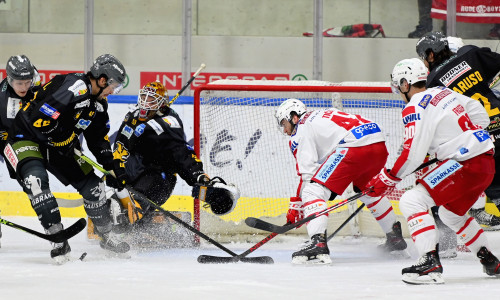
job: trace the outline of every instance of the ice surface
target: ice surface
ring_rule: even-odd
[[[391,259],[376,252],[376,247],[383,239],[342,237],[333,239],[329,244],[332,254],[333,266],[291,266],[291,254],[304,239],[290,237],[279,243],[273,240],[256,250],[252,255],[270,255],[275,261],[275,265],[258,265],[243,263],[220,265],[202,265],[196,261],[200,254],[227,255],[217,248],[203,243],[200,249],[172,249],[143,252],[132,250],[130,259],[108,258],[95,241],[89,242],[84,231],[70,240],[74,260],[60,266],[53,263],[49,256],[50,246],[49,242],[15,229],[2,225],[2,235],[0,253],[0,299],[12,300],[17,299],[75,299],[251,299],[441,299],[497,299],[500,292],[500,279],[485,275],[477,258],[470,253],[460,253],[456,259],[443,259],[445,285],[436,286],[410,286],[401,282],[401,269],[414,263],[417,258],[412,244],[410,249],[413,257],[409,259]],[[10,221],[41,231],[41,226],[35,218],[23,217],[5,217]],[[500,256],[500,232],[486,232],[493,252]],[[224,245],[236,253],[242,253],[253,244],[233,243]],[[84,261],[77,260],[83,252],[89,253]],[[67,226],[77,219],[65,219],[63,223]]]

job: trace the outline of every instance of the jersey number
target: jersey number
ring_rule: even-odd
[[[353,128],[361,125],[366,123],[370,123],[372,122],[363,118],[359,115],[351,115],[343,112],[337,111],[331,118],[331,120],[339,126],[342,127],[347,130],[351,130]]]
[[[495,116],[500,114],[500,111],[498,107],[497,107],[493,109],[491,108],[491,104],[488,99],[479,93],[475,93],[475,94],[471,96],[471,98],[479,101],[482,102],[483,105],[485,109],[490,117]]]
[[[44,120],[40,118],[41,119],[39,119],[33,123],[33,126],[38,127],[44,127],[50,125],[50,120]]]

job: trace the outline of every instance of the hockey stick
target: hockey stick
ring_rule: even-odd
[[[178,223],[195,234],[201,237],[215,246],[234,257],[237,257],[238,255],[203,233],[182,220],[173,214],[166,210],[161,207],[141,193],[137,191],[128,184],[125,188],[134,195],[133,196],[138,198],[149,203],[154,207],[165,215]],[[267,256],[263,256],[259,257],[253,257],[249,258],[245,257],[239,257],[237,261],[253,263],[266,264],[270,264],[274,263],[271,257]],[[114,172],[105,170],[104,168],[86,156],[81,153],[81,151],[75,150],[75,153],[79,156],[104,174],[114,176]]]
[[[56,243],[60,243],[65,241],[71,238],[83,230],[86,226],[86,220],[83,218],[81,218],[76,222],[69,227],[58,232],[54,234],[45,234],[25,227],[11,222],[0,217],[0,223],[8,226],[31,234],[46,240]]]
[[[363,195],[369,191],[364,191],[356,194],[351,197],[317,213],[311,215],[299,221],[292,224],[281,226],[270,223],[256,218],[250,217],[245,220],[245,223],[250,227],[266,231],[278,233],[284,233],[310,221],[318,217],[326,214],[346,204],[356,200],[363,196]],[[412,173],[416,172],[438,161],[439,159],[435,158],[420,165],[416,170],[415,169]]]
[[[169,102],[168,105],[169,107],[182,93],[194,80],[201,72],[206,66],[203,62],[198,69],[193,75],[187,82]]]

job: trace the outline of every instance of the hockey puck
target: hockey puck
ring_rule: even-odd
[[[85,252],[80,256],[79,260],[83,261],[87,254],[87,252]]]

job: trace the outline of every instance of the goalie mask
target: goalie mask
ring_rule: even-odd
[[[219,177],[214,177],[208,185],[199,184],[195,184],[193,187],[192,196],[206,203],[210,206],[212,212],[216,215],[221,216],[229,213],[233,211],[235,207],[240,196],[238,188],[233,184],[227,184]]]
[[[159,82],[152,82],[145,85],[139,92],[138,100],[139,114],[139,121],[146,121],[152,118],[159,110],[162,111],[168,107],[166,100],[168,98],[168,94],[164,86]]]

